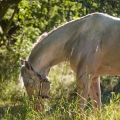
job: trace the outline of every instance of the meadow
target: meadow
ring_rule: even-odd
[[[77,109],[78,103],[77,99],[76,98],[76,92],[75,75],[71,69],[68,63],[64,63],[56,66],[51,69],[49,76],[51,82],[51,86],[50,97],[48,100],[45,100],[45,108],[43,112],[35,112],[31,106],[30,107],[31,101],[30,102],[29,99],[25,90],[25,88],[21,88],[18,84],[12,82],[10,83],[5,82],[3,86],[5,86],[2,90],[2,95],[0,101],[0,119],[3,120],[84,120],[120,120],[120,94],[116,94],[112,92],[107,96],[103,95],[102,97],[102,101],[103,103],[101,111],[93,110],[91,105],[91,101],[88,99],[87,105],[85,110],[84,112],[80,114]]]

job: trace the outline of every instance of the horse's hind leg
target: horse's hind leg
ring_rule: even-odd
[[[89,90],[90,97],[92,101],[92,104],[93,108],[98,108],[99,111],[101,107],[101,95],[100,82],[100,77],[94,77],[91,81],[90,92]]]

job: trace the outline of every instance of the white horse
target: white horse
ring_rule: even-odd
[[[29,96],[31,97],[31,95],[38,97],[47,98],[49,97],[50,83],[47,76],[51,67],[59,63],[66,61],[70,62],[71,68],[76,74],[77,91],[81,109],[85,109],[84,108],[88,95],[89,94],[92,101],[93,107],[100,109],[101,107],[101,99],[100,80],[100,76],[105,75],[120,75],[120,19],[101,13],[93,13],[81,18],[74,20],[63,25],[52,31],[47,34],[43,34],[33,48],[29,56],[27,61],[22,61],[21,75],[23,79],[25,86]],[[34,93],[34,91],[35,90],[38,92]]]

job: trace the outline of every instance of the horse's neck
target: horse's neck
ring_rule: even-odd
[[[66,54],[70,54],[68,53],[66,53],[65,48],[67,44],[70,40],[71,38],[73,39],[74,34],[75,36],[75,29],[74,29],[75,27],[71,25],[67,25],[67,26],[64,27],[64,26],[58,29],[53,31],[50,33],[49,34],[44,40],[37,44],[33,50],[32,51],[29,57],[29,59],[28,59],[32,66],[35,70],[35,71],[40,72],[44,72],[50,67],[66,60]],[[72,52],[68,50],[67,52]]]

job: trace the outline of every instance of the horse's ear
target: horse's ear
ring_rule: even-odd
[[[29,61],[25,61],[25,65],[28,70],[30,70],[30,66],[28,62]]]
[[[25,65],[25,61],[21,59],[21,64],[24,65]]]

